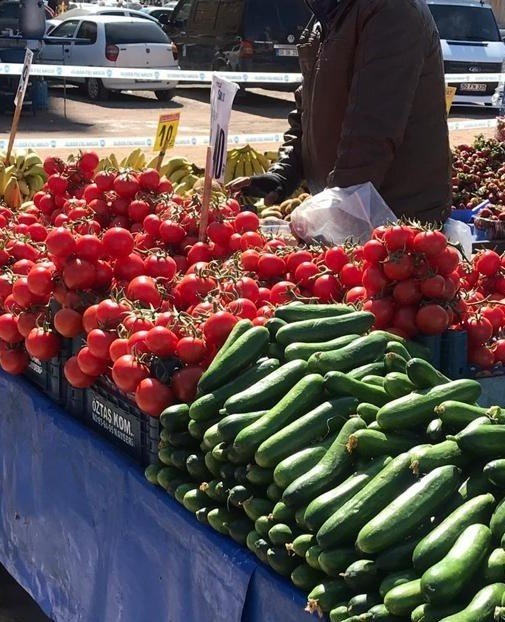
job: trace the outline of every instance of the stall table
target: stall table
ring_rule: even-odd
[[[247,550],[203,525],[163,491],[147,484],[140,469],[93,432],[83,427],[25,381],[0,374],[1,415],[0,420],[0,458],[2,468],[0,494],[0,561],[17,581],[27,590],[50,618],[57,622],[295,622],[309,619],[303,611],[305,600],[302,594],[259,562]]]

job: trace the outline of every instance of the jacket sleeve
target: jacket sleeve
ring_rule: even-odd
[[[417,86],[423,67],[427,51],[424,18],[409,0],[380,0],[371,4],[370,13],[364,20],[357,48],[356,59],[335,167],[328,177],[328,186],[346,187],[370,181],[379,190],[395,155],[395,151],[402,142],[408,123]]]
[[[300,86],[295,93],[296,109],[291,112],[288,117],[289,128],[284,135],[284,141],[279,151],[279,158],[269,171],[278,175],[283,189],[284,198],[290,196],[299,185],[303,178],[303,170],[301,150],[302,132],[301,118],[302,110],[302,87]]]

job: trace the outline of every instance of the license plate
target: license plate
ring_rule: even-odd
[[[483,83],[465,83],[460,85],[460,89],[461,91],[470,92],[486,92],[487,88],[487,84]]]
[[[289,57],[297,57],[298,55],[298,50],[296,49],[277,49],[276,52],[278,56]]]

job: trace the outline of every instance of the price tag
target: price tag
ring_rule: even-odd
[[[153,150],[158,152],[173,148],[175,144],[180,118],[180,113],[172,113],[168,114],[160,114],[158,125],[156,132],[155,142]]]
[[[445,95],[446,101],[446,108],[447,114],[449,114],[457,91],[456,87],[447,86],[446,89]]]
[[[21,105],[22,107],[29,80],[30,71],[33,58],[33,53],[30,49],[26,49],[23,67],[19,82],[18,88],[15,96],[14,101],[15,106]]]
[[[228,128],[233,102],[239,86],[225,78],[221,78],[214,75],[211,88],[211,122],[210,145],[212,149],[213,158],[212,167],[212,177],[218,181],[223,181],[225,171],[226,163]]]

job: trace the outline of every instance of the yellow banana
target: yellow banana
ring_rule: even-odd
[[[20,189],[16,177],[11,176],[7,182],[4,192],[4,199],[8,207],[13,210],[18,210],[22,203],[22,198]]]
[[[169,159],[167,163],[162,167],[161,172],[165,175],[170,178],[170,177],[174,172],[182,167],[190,165],[186,158],[178,157],[174,157]]]
[[[235,170],[235,178],[244,177],[245,173],[245,163],[243,159],[241,158],[237,163]]]
[[[251,153],[247,153],[245,158],[244,159],[244,173],[246,177],[250,177],[254,175],[254,170],[251,157]]]
[[[44,185],[45,181],[41,176],[37,175],[32,175],[24,178],[30,189],[32,195],[37,192],[41,190]]]
[[[185,195],[187,191],[186,185],[183,183],[179,183],[181,184],[177,184],[174,188],[174,194],[176,194],[180,196]]]
[[[149,161],[146,165],[146,168],[156,168],[158,164],[158,160],[159,158],[157,154],[156,156]]]
[[[191,173],[191,169],[187,166],[183,166],[173,171],[168,177],[173,184],[177,184],[181,183],[182,179]]]
[[[25,180],[21,179],[22,180],[18,180],[18,183],[21,194],[24,197],[30,197],[31,195],[31,191],[29,186]]]
[[[38,176],[45,177],[45,172],[42,164],[38,164],[32,166],[28,169],[22,172],[23,177],[28,177],[36,175]]]

